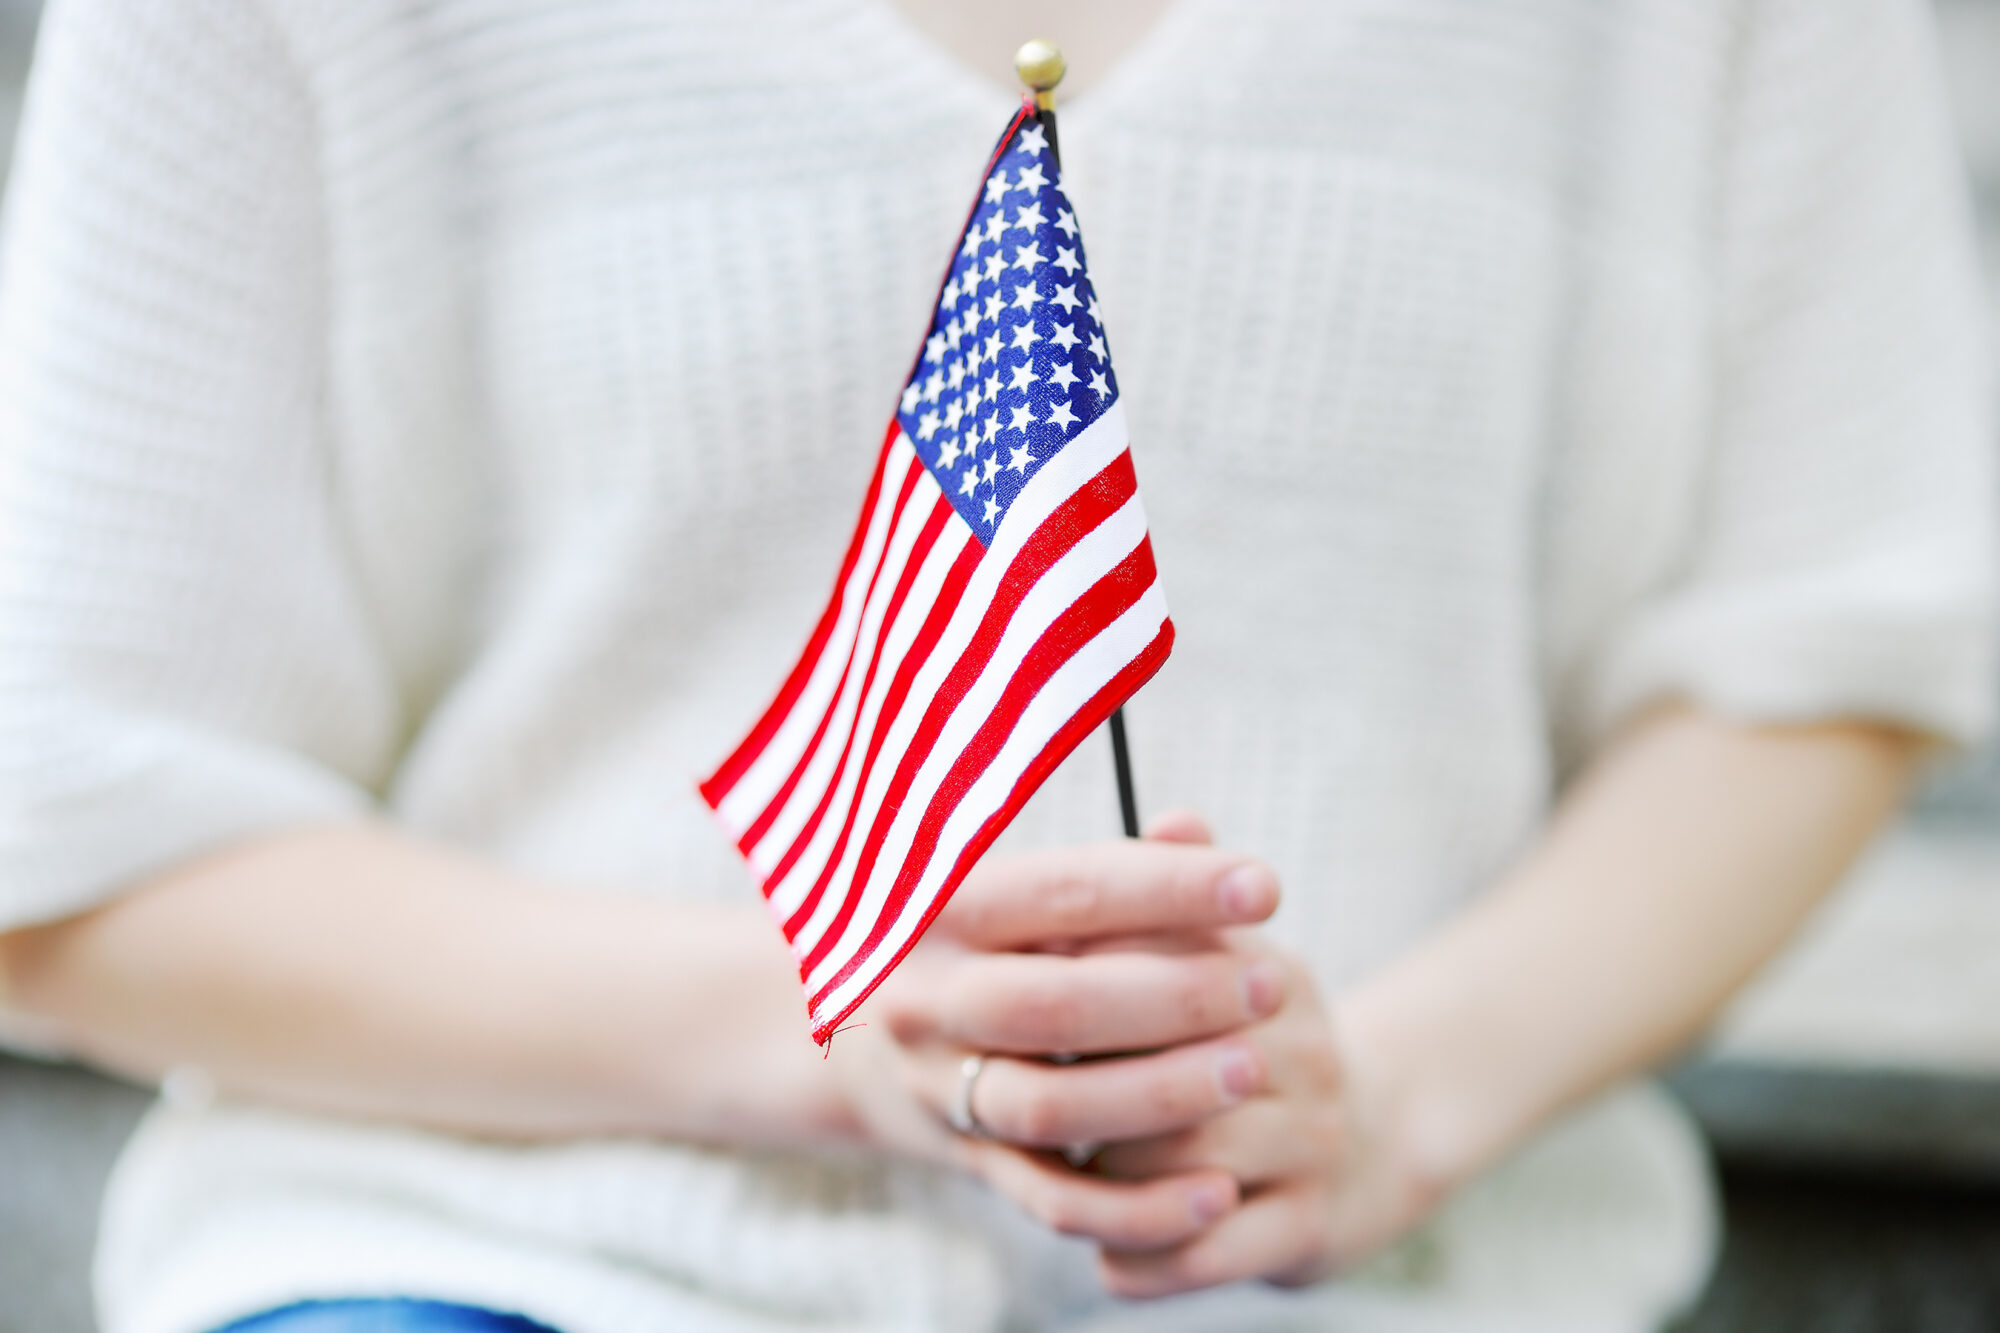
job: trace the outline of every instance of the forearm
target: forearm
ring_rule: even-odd
[[[217,854],[157,878],[84,916],[0,938],[9,1003],[56,1027],[72,1050],[105,1066],[148,1079],[182,1063],[200,1066],[225,1090],[337,1113],[403,1119],[498,1135],[648,1134],[716,1142],[784,1142],[844,1135],[851,1126],[831,1077],[808,1038],[791,963],[776,933],[754,907],[713,907],[548,886],[374,826],[291,833]]]
[[[1919,747],[1905,734],[1858,725],[1764,728],[1733,725],[1682,707],[1646,719],[1609,750],[1567,797],[1543,840],[1502,883],[1416,952],[1355,989],[1340,1007],[1341,1030],[1357,1080],[1378,1086],[1380,1107],[1427,1180],[1448,1188],[1497,1157],[1563,1107],[1672,1053],[1701,1032],[1733,992],[1778,949],[1897,805]]]

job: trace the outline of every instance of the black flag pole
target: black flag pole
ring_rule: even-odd
[[[1058,49],[1047,41],[1036,39],[1023,44],[1016,53],[1015,66],[1020,79],[1032,92],[1039,125],[1043,128],[1050,152],[1060,170],[1061,161],[1053,91],[1066,74],[1066,62]],[[1138,838],[1140,831],[1137,804],[1131,769],[1128,740],[1121,706],[1112,712],[1109,725],[1124,836]]]

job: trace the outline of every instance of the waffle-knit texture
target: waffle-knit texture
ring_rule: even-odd
[[[691,785],[769,697],[826,592],[866,470],[1008,95],[960,70],[876,0],[721,5],[630,0],[59,0],[46,19],[0,257],[0,925],[56,918],[229,838],[370,811],[562,881],[708,898],[751,892]],[[1521,851],[1566,770],[1631,709],[1674,693],[1751,720],[1868,715],[1966,739],[1989,714],[1991,426],[1970,245],[1922,11],[1913,0],[1528,0],[1502,5],[1179,1],[1140,51],[1063,113],[1068,169],[1120,374],[1178,649],[1129,713],[1143,802],[1204,809],[1227,843],[1267,855],[1288,885],[1277,931],[1313,958],[1329,991],[1421,937]],[[246,1107],[161,1109],[127,1153],[108,1200],[98,1286],[108,1333],[185,1333],[294,1296],[395,1291],[512,1305],[576,1333],[649,1328],[1112,1326],[1079,1247],[1044,1237],[970,1186],[910,1170],[606,1143],[511,1149]],[[1636,1092],[1571,1123],[1470,1193],[1370,1279],[1296,1296],[1240,1291],[1147,1309],[1146,1327],[1241,1327],[1252,1310],[1350,1328],[1643,1328],[1699,1278],[1709,1233],[1700,1155],[1673,1114]],[[1117,826],[1105,746],[1086,745],[1021,819],[1016,842],[1108,836]]]

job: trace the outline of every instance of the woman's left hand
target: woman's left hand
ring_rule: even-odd
[[[1216,1167],[1233,1175],[1240,1185],[1244,1202],[1200,1235],[1169,1248],[1147,1251],[1101,1250],[1101,1269],[1109,1290],[1126,1297],[1159,1296],[1253,1277],[1287,1285],[1310,1282],[1364,1258],[1415,1225],[1437,1205],[1445,1191],[1415,1166],[1367,1068],[1345,1057],[1340,1036],[1303,959],[1272,944],[1255,928],[1225,932],[1233,950],[1279,960],[1285,969],[1284,1004],[1274,1015],[1239,1034],[1258,1049],[1268,1072],[1263,1092],[1226,1111],[1175,1133],[1106,1145],[1091,1169],[1115,1180],[1145,1180]]]

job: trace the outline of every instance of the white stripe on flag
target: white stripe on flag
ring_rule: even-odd
[[[892,454],[884,467],[884,475],[860,553],[842,591],[842,608],[807,684],[762,752],[716,808],[725,826],[741,835],[772,800],[804,751],[831,697],[861,612],[861,599],[880,557],[888,526],[908,467],[917,463],[915,454]]]
[[[940,786],[989,715],[1029,651],[1053,622],[1147,538],[1144,509],[1135,495],[1056,560],[1020,602],[980,674],[952,712],[900,806],[869,877],[861,903],[849,920],[840,943],[806,981],[809,993],[824,986],[855,946],[869,933],[911,847],[920,824]],[[811,953],[827,926],[824,899],[818,912],[794,942],[800,955]]]
[[[920,472],[908,501],[895,517],[881,571],[870,591],[851,646],[841,657],[847,675],[840,688],[828,726],[785,805],[748,857],[760,880],[765,878],[794,840],[834,777],[833,770],[859,702],[862,680],[880,632],[887,605],[907,563],[910,552],[941,493],[927,469]]]
[[[948,517],[944,528],[917,575],[885,643],[880,666],[854,731],[853,745],[835,795],[810,842],[782,880],[766,886],[773,911],[781,922],[790,918],[819,877],[846,821],[869,743],[876,732],[886,697],[936,599],[940,587],[967,544],[977,541],[973,533],[954,513]],[[898,761],[885,742],[871,773]],[[865,828],[850,833],[850,842],[866,836]],[[914,706],[917,699],[913,689],[904,706]]]
[[[914,679],[902,707],[892,720],[879,757],[855,808],[854,829],[830,885],[798,939],[817,938],[852,888],[848,883],[885,795],[930,701],[961,656],[993,600],[998,583],[1029,538],[1066,501],[1127,449],[1122,403],[1115,399],[1108,409],[1033,476],[1016,499],[966,587],[954,613]],[[972,529],[954,514],[949,522],[970,537]],[[812,881],[796,885],[796,897],[801,901]],[[802,955],[811,948],[795,943],[795,951]],[[791,901],[786,916],[799,905]]]
[[[927,913],[945,878],[977,831],[1003,805],[1026,769],[1070,719],[1153,642],[1167,616],[1166,601],[1156,581],[1128,610],[1060,667],[1027,707],[996,758],[953,809],[937,847],[912,894],[869,959],[820,1005],[813,1006],[814,1015],[839,1012],[853,997],[858,996],[895,957]],[[868,934],[880,905],[856,913],[851,929],[807,985],[811,993],[841,969]]]

